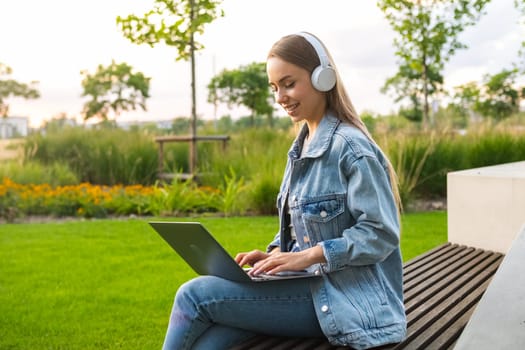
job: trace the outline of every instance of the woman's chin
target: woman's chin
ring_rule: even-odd
[[[296,113],[294,112],[296,111],[291,111],[293,112],[288,113],[289,117],[291,118],[292,122],[296,123],[301,121],[304,119],[302,118]]]

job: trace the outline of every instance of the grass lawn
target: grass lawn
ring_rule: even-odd
[[[147,219],[103,220],[62,222],[40,224],[0,224],[0,349],[160,349],[162,342],[174,294],[179,285],[195,275],[187,266],[147,224]],[[238,252],[264,247],[277,231],[277,217],[241,217],[237,218],[199,218],[232,255]],[[446,212],[441,212],[405,214],[403,218],[402,250],[405,261],[446,241]]]

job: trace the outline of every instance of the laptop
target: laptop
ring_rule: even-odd
[[[287,271],[280,273],[271,275],[267,274],[261,274],[257,276],[250,276],[245,269],[239,266],[226,250],[222,247],[205,227],[200,222],[148,222],[153,228],[186,262],[198,275],[211,275],[239,282],[260,282],[296,278],[301,278],[319,276],[319,274],[311,271]]]

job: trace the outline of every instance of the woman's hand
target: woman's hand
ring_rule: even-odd
[[[259,250],[254,250],[250,252],[248,252],[238,253],[235,257],[235,261],[242,267],[246,265],[248,265],[252,267],[258,262],[266,258],[271,254],[263,252]]]
[[[262,273],[275,274],[284,271],[301,271],[316,263],[326,262],[323,254],[322,247],[316,246],[299,252],[281,252],[277,251],[270,254],[264,253],[258,250],[247,253],[241,253],[236,256],[236,260],[242,267],[241,263],[244,262],[254,268],[250,271],[250,275],[256,275]]]

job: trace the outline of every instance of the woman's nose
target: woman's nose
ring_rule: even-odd
[[[286,99],[287,97],[283,90],[279,90],[275,91],[275,98],[277,103],[283,103]]]

